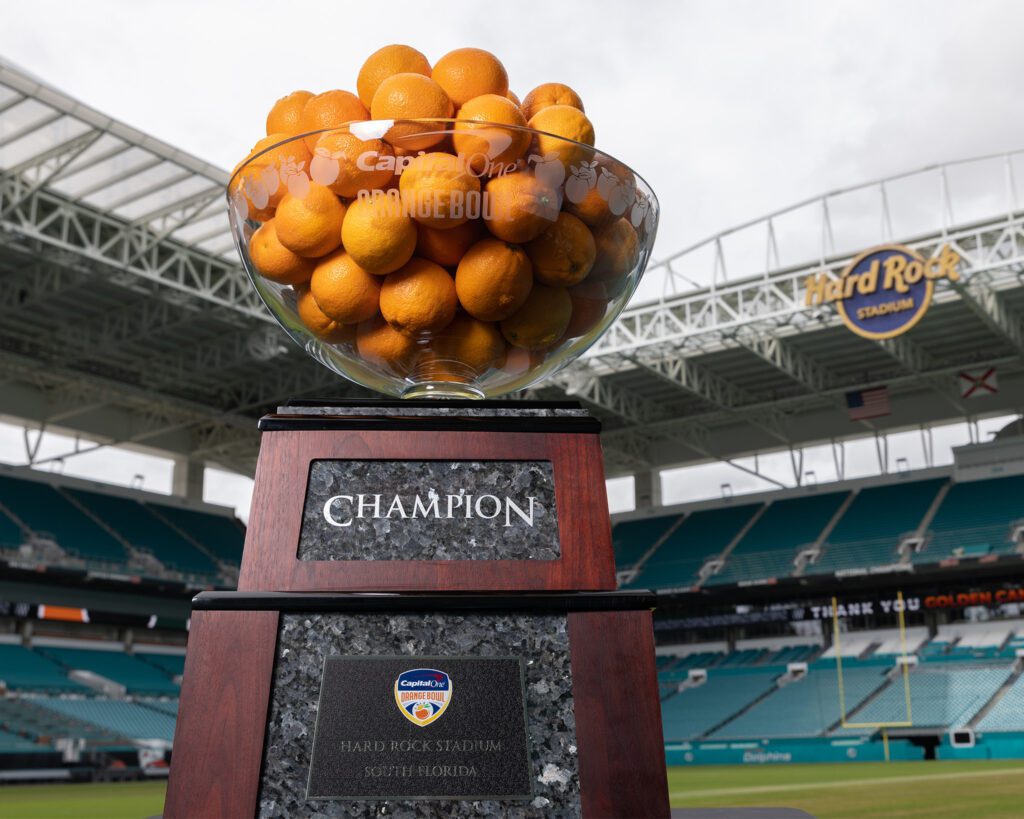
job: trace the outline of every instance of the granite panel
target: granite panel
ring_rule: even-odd
[[[545,461],[395,461],[317,460],[311,465],[297,555],[300,560],[556,560],[560,554],[552,464]]]
[[[271,819],[299,816],[326,819],[387,816],[402,819],[497,816],[524,819],[536,817],[577,817],[581,815],[572,684],[566,615],[524,614],[466,615],[432,613],[405,615],[320,613],[300,614],[282,613],[257,815]],[[323,665],[328,656],[383,656],[396,655],[422,655],[500,657],[522,657],[525,672],[527,725],[534,797],[531,801],[403,800],[366,801],[305,799]]]

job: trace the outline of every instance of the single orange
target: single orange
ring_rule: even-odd
[[[634,201],[636,192],[635,176],[626,166],[607,156],[598,155],[592,163],[586,163],[581,167],[571,169],[565,184],[565,210],[576,216],[593,229],[611,223],[624,214]]]
[[[426,349],[423,353],[414,373],[411,374],[417,382],[471,383],[479,374],[465,364],[452,358],[441,357],[432,349]]]
[[[309,171],[312,156],[304,141],[297,137],[276,133],[266,137],[255,145],[250,165],[259,165],[276,174],[278,187],[275,195],[271,195],[271,203],[279,202],[286,192],[294,190],[304,191]]]
[[[501,322],[501,331],[508,342],[514,346],[529,350],[541,350],[552,345],[562,338],[570,322],[572,310],[572,302],[568,292],[565,288],[535,284],[521,308]]]
[[[431,67],[426,57],[419,51],[407,45],[393,44],[382,47],[369,56],[360,69],[356,83],[358,95],[364,106],[369,110],[375,93],[381,83],[390,76],[401,73],[415,73],[430,77]]]
[[[284,133],[273,133],[258,141],[244,160],[236,166],[229,186],[233,198],[242,197],[247,205],[248,217],[262,222],[274,216],[274,211],[287,191],[290,180],[302,177],[308,172],[311,156],[302,139],[295,139]]]
[[[263,223],[253,234],[249,242],[249,253],[251,261],[258,271],[266,278],[281,284],[296,285],[309,281],[314,269],[314,262],[309,259],[301,257],[282,245],[277,235],[274,218]]]
[[[531,137],[529,131],[497,127],[493,124],[526,127],[526,120],[517,106],[506,97],[493,94],[486,94],[467,101],[459,110],[454,128],[453,145],[459,156],[477,172],[487,172],[489,176],[504,171],[515,164],[529,148]]]
[[[306,103],[314,96],[311,92],[303,90],[297,90],[277,100],[268,115],[266,121],[266,131],[268,135],[276,133],[297,134],[301,133],[301,116]]]
[[[318,261],[310,281],[310,289],[319,308],[327,317],[344,324],[356,324],[373,317],[379,310],[381,287],[381,279],[365,271],[342,248]]]
[[[347,123],[369,119],[369,111],[355,95],[347,91],[335,89],[317,95],[309,99],[302,112],[300,120],[300,133],[307,133],[337,127]],[[305,138],[307,146],[312,153],[320,136],[315,133]]]
[[[551,105],[540,110],[529,119],[529,128],[542,132],[534,137],[534,150],[541,156],[557,155],[567,169],[583,161],[589,161],[593,154],[593,150],[587,146],[593,146],[595,142],[594,128],[589,120],[581,110],[568,105]]]
[[[303,140],[295,138],[295,135],[282,132],[276,132],[261,138],[253,147],[245,161],[250,164],[268,165],[280,168],[290,162],[301,163],[308,163],[311,154]]]
[[[455,284],[459,301],[465,311],[475,318],[485,321],[499,321],[513,314],[524,304],[533,285],[532,266],[524,250],[519,246],[488,238],[475,243],[463,256],[456,271]]]
[[[443,268],[429,260],[413,257],[408,263],[385,278],[380,293],[380,313],[390,325],[400,332],[410,335],[440,331],[450,323],[456,314],[457,302],[455,284],[449,273]]]
[[[399,269],[412,257],[417,239],[415,223],[406,213],[397,191],[377,192],[356,199],[349,205],[341,232],[341,239],[345,248],[359,265],[372,274],[385,275]]]
[[[589,228],[578,218],[565,212],[560,212],[555,222],[536,238],[525,245],[525,250],[532,263],[537,280],[550,286],[570,287],[584,280],[593,266],[596,255],[595,240]]]
[[[347,198],[353,198],[362,190],[384,189],[393,176],[394,154],[391,146],[379,139],[363,140],[343,129],[322,134],[317,141],[311,162],[311,176],[313,180],[330,188],[335,194]]]
[[[590,276],[593,280],[606,282],[624,277],[635,267],[639,260],[640,247],[636,231],[627,219],[621,218],[610,224],[594,230],[596,257]]]
[[[278,192],[279,182],[276,170],[259,165],[248,165],[243,162],[234,170],[228,187],[233,207],[240,217],[259,222],[265,222],[273,218],[282,194]]]
[[[536,238],[555,221],[561,206],[560,193],[556,188],[526,170],[490,178],[485,187],[488,202],[484,210],[484,219],[489,230],[497,237],[507,242],[524,243]]]
[[[480,219],[465,222],[453,228],[441,230],[427,227],[421,223],[417,223],[417,241],[415,255],[428,259],[444,267],[455,267],[467,251],[487,233]]]
[[[400,175],[400,187],[402,202],[407,211],[417,222],[432,228],[441,229],[452,228],[464,223],[472,215],[479,215],[482,208],[479,179],[471,173],[462,158],[445,153],[436,152],[423,154],[413,159]]]
[[[406,375],[410,370],[419,350],[417,342],[414,338],[399,332],[393,328],[383,318],[378,316],[358,325],[356,336],[356,344],[359,355],[370,363],[383,367],[400,376]]]
[[[604,288],[600,283],[584,282],[568,290],[572,305],[572,316],[562,339],[571,339],[580,337],[584,335],[600,323],[607,313],[609,299],[605,297]]]
[[[534,351],[516,347],[509,347],[504,360],[500,366],[501,370],[510,375],[515,376],[522,375],[534,369],[542,364],[547,356],[548,349]]]
[[[296,309],[302,323],[316,336],[325,342],[337,344],[354,342],[356,338],[356,326],[340,324],[324,314],[317,304],[309,288],[304,286],[298,290],[296,302]]]
[[[443,88],[457,109],[474,97],[486,94],[495,94],[503,96],[508,92],[508,78],[507,71],[496,56],[484,50],[475,48],[460,48],[445,54],[434,65],[431,76]]]
[[[277,235],[283,245],[296,254],[306,257],[319,257],[331,252],[341,244],[342,225],[346,214],[345,206],[332,191],[318,183],[310,182],[304,196],[298,196],[288,193],[282,199],[275,216]]]
[[[521,105],[524,115],[529,120],[542,109],[556,105],[567,105],[577,109],[582,112],[585,110],[581,99],[577,93],[570,87],[561,83],[544,83],[531,90],[523,100]]]
[[[392,75],[381,82],[374,95],[371,106],[371,114],[374,120],[397,120],[449,118],[453,112],[452,104],[442,87],[432,79],[419,74],[406,72]],[[384,136],[385,140],[397,147],[412,151],[426,150],[438,144],[444,137],[445,124],[402,122],[391,127]]]
[[[505,357],[506,343],[497,325],[481,321],[464,314],[459,314],[433,339],[432,348],[437,358],[443,362],[457,362],[470,370],[471,377],[476,377],[490,368],[499,364]],[[449,367],[457,373],[458,367]]]

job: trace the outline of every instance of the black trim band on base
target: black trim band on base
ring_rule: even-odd
[[[583,408],[579,401],[567,400],[556,400],[550,401],[536,400],[464,399],[399,399],[387,398],[307,399],[287,399],[283,406],[291,407],[328,407],[333,408],[362,407],[414,407],[447,409],[454,407],[472,409],[547,409],[578,410]]]
[[[449,611],[478,612],[519,611],[561,613],[581,611],[620,611],[654,609],[657,596],[650,591],[634,591],[558,593],[435,594],[413,593],[304,593],[282,592],[201,592],[192,599],[192,610],[213,611],[276,611],[287,612],[312,611],[359,612]]]
[[[288,415],[270,414],[261,418],[257,426],[261,432],[314,430],[372,430],[494,432],[600,434],[601,422],[590,416],[534,416],[490,417],[458,416],[389,416],[343,415],[343,409],[339,408],[340,415]]]

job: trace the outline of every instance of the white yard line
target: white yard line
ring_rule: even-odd
[[[688,791],[671,791],[670,798],[697,798],[747,794],[754,794],[823,789],[833,789],[849,787],[888,785],[898,785],[906,783],[940,780],[990,777],[1015,773],[1020,774],[1022,769],[1015,767],[1006,767],[990,770],[927,774],[885,777],[868,779],[854,779],[835,782],[814,782],[728,788]]]

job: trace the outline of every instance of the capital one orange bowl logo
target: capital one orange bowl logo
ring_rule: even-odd
[[[447,673],[436,669],[419,668],[402,672],[395,681],[394,690],[396,703],[403,716],[417,726],[423,727],[439,719],[447,708],[451,700],[453,689],[451,678]]]
[[[837,279],[826,272],[812,274],[805,281],[805,306],[813,306],[834,303],[844,324],[857,335],[876,340],[890,338],[906,332],[922,319],[930,304],[936,280],[945,278],[952,282],[960,279],[958,268],[961,257],[946,244],[933,257],[926,259],[912,249],[899,245],[884,245],[866,251],[855,257]]]

